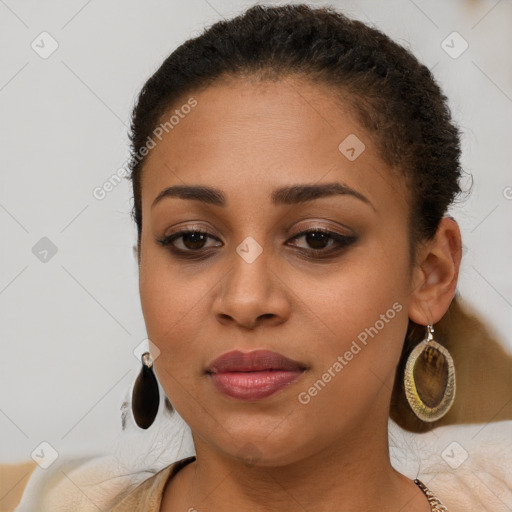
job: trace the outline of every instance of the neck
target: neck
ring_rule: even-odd
[[[320,451],[284,465],[262,466],[262,461],[249,465],[211,450],[211,446],[195,439],[196,461],[185,466],[166,487],[160,511],[167,512],[179,510],[204,510],[230,512],[270,512],[286,510],[295,511],[313,510],[317,512],[344,510],[386,511],[407,510],[411,512],[430,512],[430,507],[423,494],[412,481],[399,473],[390,465],[386,416],[384,428],[382,424],[376,425],[358,426],[335,443]]]

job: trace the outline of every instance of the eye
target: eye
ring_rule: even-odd
[[[352,235],[343,235],[335,232],[320,228],[316,228],[310,230],[304,231],[294,236],[291,240],[296,240],[303,238],[312,249],[302,249],[306,252],[315,254],[328,255],[333,252],[337,252],[353,243],[357,240],[357,237]]]
[[[163,247],[171,245],[173,250],[177,252],[198,252],[204,248],[205,244],[208,239],[217,239],[208,233],[200,230],[190,229],[192,230],[183,230],[173,234],[164,237],[158,240],[158,243]],[[180,240],[183,247],[178,247],[173,243],[178,240]]]
[[[316,228],[310,230],[304,231],[294,236],[289,240],[297,240],[303,237],[311,249],[301,247],[295,244],[300,250],[311,255],[323,257],[339,251],[353,243],[357,240],[357,236],[349,236],[340,234],[335,232],[320,228]],[[196,229],[189,229],[177,232],[157,240],[160,245],[164,247],[170,246],[170,250],[178,256],[189,257],[199,257],[204,256],[203,252],[210,252],[206,244],[209,239],[216,240],[221,243],[217,238],[207,232]],[[217,247],[220,245],[214,245],[210,247]],[[181,244],[175,244],[178,240]]]

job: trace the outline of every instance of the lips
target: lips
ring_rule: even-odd
[[[306,365],[297,361],[288,358],[283,355],[276,352],[265,350],[257,350],[245,353],[237,350],[223,354],[212,362],[207,369],[207,373],[244,372],[252,372],[270,370],[297,371],[301,371],[307,369]]]
[[[273,395],[297,381],[308,368],[305,364],[288,358],[278,353],[266,350],[258,350],[247,353],[235,350],[224,354],[212,362],[206,371],[218,392],[231,399],[246,401],[257,401]]]

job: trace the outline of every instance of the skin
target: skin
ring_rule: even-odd
[[[157,377],[174,407],[191,428],[198,460],[184,467],[165,487],[161,511],[322,511],[345,510],[429,512],[428,501],[412,481],[394,470],[389,461],[387,428],[391,390],[409,318],[422,325],[435,324],[446,311],[455,292],[461,254],[460,230],[454,220],[444,217],[434,240],[419,246],[415,263],[409,259],[407,190],[403,179],[384,164],[369,136],[350,113],[348,100],[334,101],[332,88],[290,77],[282,81],[261,83],[243,79],[221,82],[193,95],[199,104],[152,149],[145,164],[142,183],[143,224],[139,252],[141,303],[149,337],[161,351],[154,363]],[[308,370],[290,386],[261,401],[241,402],[219,394],[204,371],[213,358],[231,350],[271,349],[308,365]],[[275,189],[289,184],[342,183],[364,195],[371,204],[350,195],[330,196],[295,205],[272,205],[269,194]],[[298,401],[299,392],[307,391],[350,346],[360,333],[374,324],[397,302],[402,308],[306,405]],[[223,191],[228,204],[224,207],[169,196],[151,206],[163,188],[183,184],[212,186]],[[213,236],[201,244],[182,237],[173,242],[179,250],[209,254],[201,260],[180,258],[158,243],[158,239],[192,226]],[[357,236],[356,242],[335,252],[336,242],[327,238],[325,248],[298,234],[312,228],[324,228],[340,234]],[[355,134],[367,147],[355,161],[348,160],[337,147],[350,134]],[[235,250],[250,235],[264,251],[250,264]],[[244,462],[254,445],[257,453],[250,464]],[[311,256],[314,246],[330,256]]]

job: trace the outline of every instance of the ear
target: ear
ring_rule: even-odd
[[[413,286],[409,311],[409,318],[414,322],[420,325],[434,324],[440,320],[446,312],[455,294],[462,254],[462,244],[459,226],[452,217],[444,217],[440,222],[434,239],[426,243],[418,253],[413,273]]]

